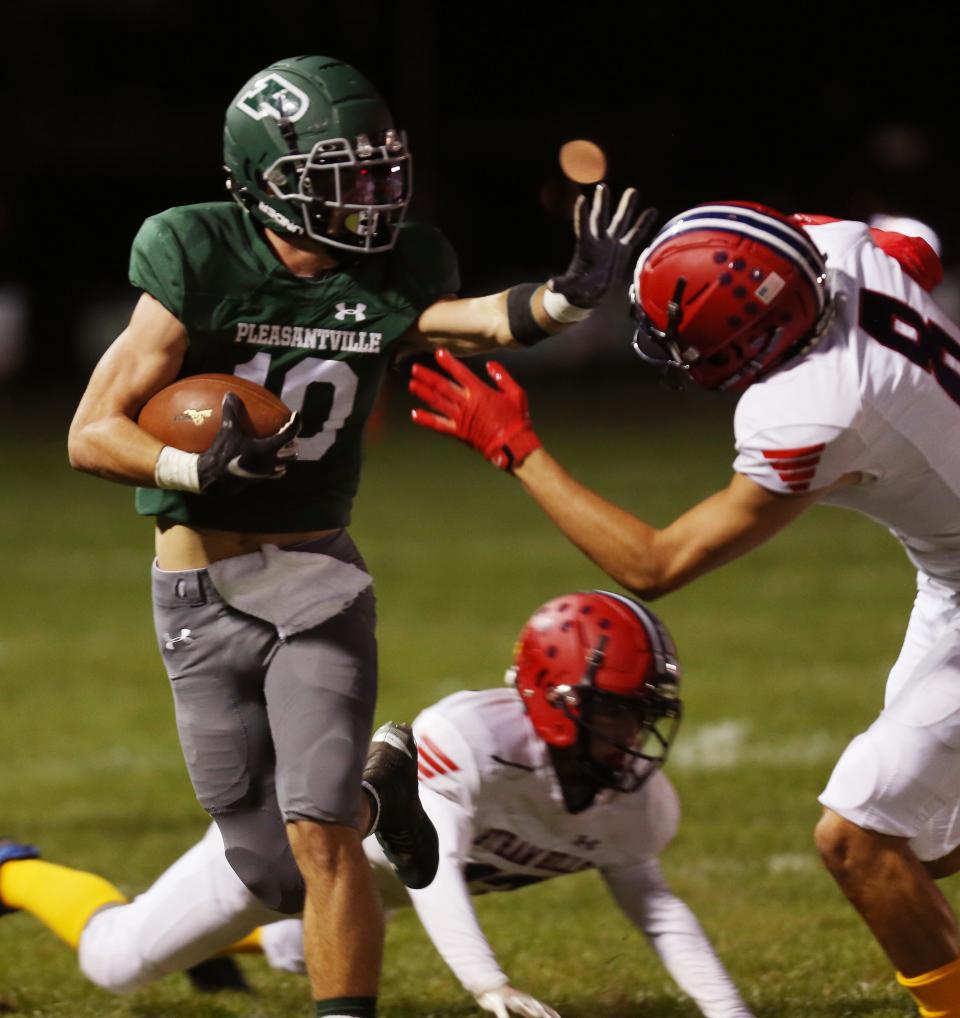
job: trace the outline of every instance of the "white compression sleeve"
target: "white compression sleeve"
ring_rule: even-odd
[[[603,872],[603,876],[619,906],[648,939],[664,965],[679,987],[693,999],[706,1018],[754,1018],[690,908],[669,889],[657,859],[651,859],[632,866]]]
[[[128,904],[107,909],[95,915],[84,930],[79,945],[79,964],[84,974],[96,984],[115,993],[132,992],[165,975],[186,969],[220,952],[259,925],[277,920],[278,914],[264,907],[246,888],[225,860],[222,838],[214,824],[202,840],[178,859],[148,890]]]
[[[467,812],[461,807],[421,785],[420,792],[423,805],[437,829],[440,846],[440,861],[437,875],[427,888],[409,892],[419,918],[431,940],[445,962],[468,991],[475,994],[507,984],[508,979],[499,966],[494,954],[479,925],[463,875],[464,858],[472,836],[472,821]]]

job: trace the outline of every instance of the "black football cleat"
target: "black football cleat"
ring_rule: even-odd
[[[225,991],[252,993],[252,989],[246,979],[241,968],[234,959],[228,956],[221,956],[208,959],[193,966],[184,972],[195,990],[200,993],[209,994]]]
[[[412,890],[428,886],[436,875],[439,858],[438,838],[435,828],[423,808],[418,795],[418,765],[416,741],[409,726],[386,722],[373,735],[363,776],[363,785],[375,801],[378,811],[373,832],[400,880]]]
[[[40,852],[36,846],[18,842],[6,837],[0,837],[0,865],[14,861],[39,858]],[[10,914],[19,910],[6,906],[0,899],[0,916]]]

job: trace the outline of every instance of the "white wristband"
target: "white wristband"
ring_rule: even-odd
[[[186,491],[196,493],[200,492],[198,473],[199,454],[190,453],[168,446],[164,446],[157,457],[154,472],[156,486],[162,489]]]
[[[582,320],[589,316],[593,309],[580,307],[572,304],[561,294],[551,289],[549,285],[544,291],[542,300],[544,309],[548,316],[559,324],[571,324]]]

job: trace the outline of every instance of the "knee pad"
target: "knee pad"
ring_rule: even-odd
[[[305,884],[288,847],[285,857],[268,858],[261,854],[242,847],[227,848],[226,858],[236,874],[245,885],[265,906],[274,911],[289,915],[297,915],[303,911],[305,896]]]
[[[932,729],[909,725],[885,712],[868,729],[851,742],[838,762],[819,801],[836,813],[862,828],[893,836],[913,838],[934,815],[948,804],[958,802],[956,789],[960,780],[960,753],[941,741]]]
[[[236,874],[252,894],[272,911],[293,915],[302,912],[305,898],[305,886],[289,845],[284,825],[278,815],[245,812],[216,816],[216,821],[223,835],[226,859]]]

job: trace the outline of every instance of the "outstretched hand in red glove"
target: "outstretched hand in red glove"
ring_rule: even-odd
[[[532,452],[542,446],[532,429],[526,394],[500,364],[490,361],[484,367],[497,388],[491,388],[446,350],[439,350],[435,355],[436,361],[452,378],[419,364],[413,366],[409,390],[436,413],[418,407],[410,414],[416,424],[454,436],[479,451],[498,468],[511,472]]]

